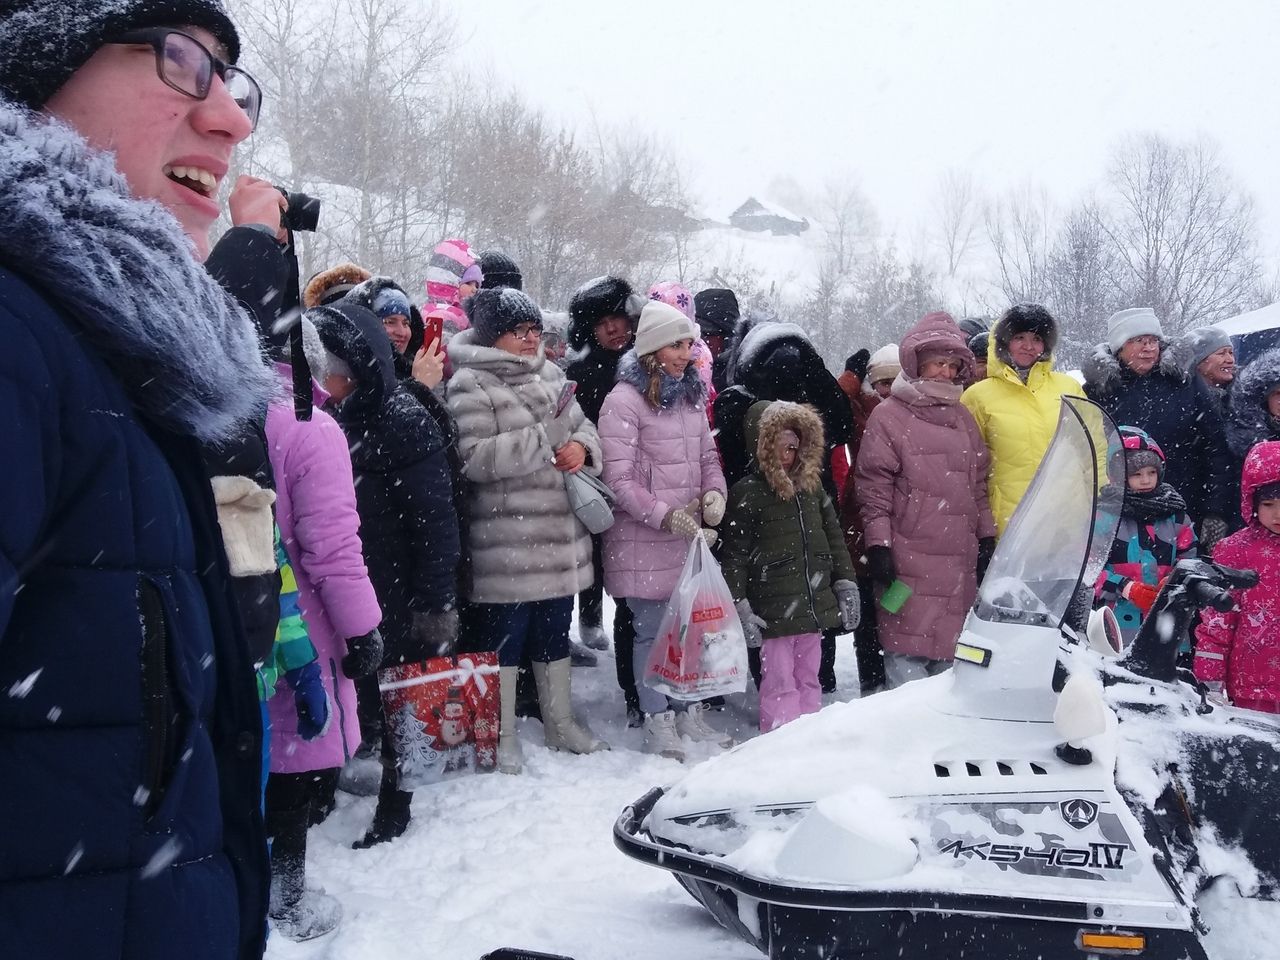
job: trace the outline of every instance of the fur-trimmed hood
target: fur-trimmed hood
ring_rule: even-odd
[[[784,401],[761,401],[752,405],[748,413],[745,431],[749,446],[754,452],[756,469],[779,498],[788,501],[794,499],[797,492],[814,494],[821,489],[825,443],[822,419],[811,406]],[[797,462],[790,472],[783,470],[777,450],[777,442],[781,433],[789,429],[798,434],[801,439]]]
[[[146,417],[171,430],[210,442],[233,437],[242,423],[260,415],[278,386],[264,359],[254,322],[193,256],[191,244],[174,217],[158,203],[133,198],[111,155],[95,150],[66,125],[0,101],[0,261],[35,286],[121,381],[132,403]]]
[[[1118,392],[1124,383],[1137,378],[1111,351],[1107,343],[1103,342],[1096,345],[1090,355],[1085,358],[1081,368],[1084,381],[1104,396]],[[1148,375],[1161,375],[1181,384],[1190,380],[1184,349],[1175,342],[1162,340],[1160,356],[1156,366]]]
[[[686,368],[677,388],[670,391],[663,389],[662,407],[672,407],[677,401],[682,399],[694,406],[703,406],[707,396],[707,390],[695,364],[691,361]],[[634,349],[630,349],[624,354],[619,362],[616,381],[630,384],[646,398],[649,385],[649,374],[644,370]],[[674,378],[666,377],[665,381],[670,381]]]
[[[315,274],[307,283],[302,294],[302,305],[304,309],[312,309],[334,299],[344,296],[357,286],[371,279],[372,275],[368,270],[352,263],[343,263]]]
[[[1268,394],[1280,384],[1280,349],[1271,349],[1260,354],[1238,373],[1229,391],[1229,416],[1226,423],[1226,436],[1233,453],[1242,459],[1255,444],[1277,438],[1277,423],[1269,415],[1266,402]]]

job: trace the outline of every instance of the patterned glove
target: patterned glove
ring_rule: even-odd
[[[419,648],[427,658],[453,655],[456,650],[459,627],[459,619],[457,610],[453,608],[440,611],[414,612],[412,616],[411,635],[415,646]]]
[[[717,491],[713,490],[703,494],[701,501],[703,523],[711,527],[718,527],[724,516],[726,505],[725,497]]]
[[[305,665],[286,672],[285,678],[294,694],[298,733],[304,741],[311,741],[324,734],[328,727],[329,715],[328,697],[317,661]]]
[[[699,530],[709,549],[714,547],[718,539],[718,531],[712,528],[704,527]]]
[[[1200,549],[1206,554],[1211,555],[1216,544],[1227,535],[1228,530],[1226,522],[1222,518],[1212,515],[1208,515],[1203,518],[1200,527]]]
[[[767,622],[754,614],[748,600],[744,598],[735,602],[735,607],[739,615],[747,645],[752,648],[759,648],[764,640],[762,632],[767,626]]]
[[[840,620],[846,632],[853,632],[861,623],[861,609],[860,594],[856,583],[846,580],[837,580],[831,586],[838,602]]]
[[[691,541],[698,535],[701,528],[697,520],[692,515],[689,508],[674,508],[667,513],[662,522],[662,529]]]
[[[341,664],[344,675],[351,679],[371,675],[378,669],[383,658],[383,641],[379,630],[375,628],[364,635],[347,639],[346,643],[348,651]]]

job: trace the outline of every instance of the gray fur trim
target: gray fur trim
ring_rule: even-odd
[[[1229,392],[1229,415],[1226,425],[1226,438],[1233,452],[1242,459],[1256,443],[1276,438],[1266,407],[1267,396],[1273,388],[1280,385],[1280,348],[1274,348],[1258,355],[1237,374]]]
[[[190,242],[173,216],[158,203],[133,199],[110,154],[94,150],[68,126],[0,100],[0,261],[37,287],[120,380],[137,409],[166,428],[210,442],[233,436],[241,423],[261,413],[279,385],[264,359],[254,323],[193,256]]]
[[[635,387],[642,396],[646,396],[649,384],[649,376],[640,365],[639,358],[634,349],[627,351],[619,362],[616,378],[617,382],[625,382]],[[681,390],[684,399],[696,407],[704,403],[707,395],[706,387],[695,365],[691,361],[686,368],[681,381]]]
[[[1112,353],[1107,343],[1098,343],[1082,363],[1081,370],[1085,383],[1104,396],[1112,394],[1119,388],[1124,374],[1124,369],[1118,358]],[[1190,379],[1185,360],[1185,349],[1168,341],[1161,341],[1161,354],[1156,367],[1152,372],[1168,377],[1179,383],[1186,383]]]

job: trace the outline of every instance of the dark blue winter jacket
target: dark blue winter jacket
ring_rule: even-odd
[[[228,593],[228,577],[211,494],[196,439],[219,440],[261,402],[265,384],[252,325],[193,259],[175,221],[157,207],[132,201],[108,158],[93,154],[70,132],[0,103],[0,582],[0,859],[0,940],[4,956],[64,960],[147,960],[179,956],[201,960],[248,960],[262,953],[268,875],[258,798],[261,729],[253,671]]]
[[[1101,343],[1083,365],[1085,395],[1102,406],[1118,426],[1135,426],[1147,432],[1161,446],[1166,458],[1165,480],[1185,499],[1191,519],[1198,523],[1208,516],[1227,518],[1233,511],[1230,495],[1231,458],[1222,430],[1217,401],[1200,378],[1188,373],[1186,365],[1169,344],[1164,346],[1157,367],[1145,376],[1137,376]]]

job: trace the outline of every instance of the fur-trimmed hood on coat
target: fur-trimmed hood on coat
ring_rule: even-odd
[[[1226,423],[1226,436],[1233,453],[1242,459],[1256,443],[1280,438],[1280,423],[1270,416],[1267,407],[1267,397],[1280,383],[1280,348],[1262,352],[1239,372],[1229,392],[1229,416]]]
[[[1103,342],[1096,345],[1090,355],[1085,358],[1081,368],[1084,381],[1103,395],[1109,395],[1119,391],[1125,381],[1138,378],[1111,351],[1107,343]],[[1174,341],[1162,340],[1160,357],[1155,367],[1147,376],[1160,375],[1180,384],[1188,382],[1191,376],[1186,356],[1186,349]]]
[[[748,414],[745,432],[750,448],[754,450],[756,469],[781,500],[792,501],[798,492],[813,494],[821,489],[825,443],[822,419],[811,406],[784,401],[760,401],[752,406]],[[777,449],[778,437],[785,430],[793,431],[800,436],[800,449],[796,463],[790,472],[783,469]]]
[[[255,323],[194,257],[191,244],[174,217],[161,204],[132,197],[110,154],[94,150],[67,125],[0,101],[0,263],[26,278],[58,309],[122,383],[132,403],[144,416],[175,432],[194,435],[205,442],[230,438],[244,422],[261,415],[278,385],[263,356]]]
[[[662,407],[671,407],[682,399],[694,406],[699,407],[704,406],[707,396],[707,389],[695,364],[691,360],[679,381],[669,376],[664,376],[664,386],[662,400]],[[639,358],[633,348],[624,354],[619,363],[616,378],[617,382],[626,382],[647,398],[650,380],[649,375],[642,367]]]

